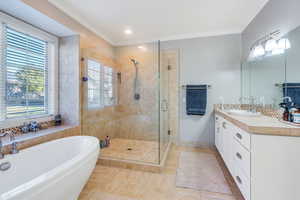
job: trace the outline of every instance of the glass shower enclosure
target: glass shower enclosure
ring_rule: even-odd
[[[131,161],[155,164],[160,164],[164,157],[170,143],[169,128],[169,85],[168,65],[160,48],[160,41],[141,45],[116,47],[116,61],[105,60],[99,55],[95,49],[82,49],[82,56],[84,60],[82,66],[82,74],[83,78],[82,91],[82,135],[94,136],[101,140],[101,148],[100,159],[111,159],[123,161]],[[110,140],[110,144],[106,145],[106,140]]]

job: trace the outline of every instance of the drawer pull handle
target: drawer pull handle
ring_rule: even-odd
[[[236,154],[237,158],[240,158],[238,159],[242,160],[242,155],[241,154],[237,152]]]
[[[240,177],[238,176],[236,176],[236,180],[240,183],[238,184],[242,184],[242,181]]]
[[[242,139],[242,135],[240,133],[236,133],[237,139],[238,137],[241,141]]]
[[[226,128],[226,122],[223,122],[222,125],[225,130]]]

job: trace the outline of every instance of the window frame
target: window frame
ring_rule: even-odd
[[[98,106],[89,106],[88,92],[89,88],[89,80],[88,80],[86,89],[87,93],[86,98],[86,106],[88,110],[98,110],[103,109],[109,107],[116,106],[117,104],[117,94],[116,89],[117,91],[116,85],[116,81],[114,76],[115,72],[115,68],[105,64],[104,64],[100,61],[96,59],[90,57],[86,57],[85,61],[86,71],[86,75],[88,78],[88,73],[89,69],[88,62],[90,60],[94,62],[97,62],[100,66],[100,100],[101,104]],[[104,67],[107,67],[112,69],[112,92],[114,100],[114,102],[113,103],[109,105],[105,105],[104,98],[104,75],[105,75],[104,71]]]
[[[89,106],[89,98],[88,93],[90,88],[89,87],[90,80],[88,80],[87,85],[87,108],[90,110],[98,109],[102,109],[104,107],[102,103],[102,81],[103,83],[102,78],[103,78],[102,73],[102,63],[96,60],[91,58],[87,58],[86,63],[87,68],[86,69],[87,72],[86,73],[88,78],[89,67],[88,62],[89,64],[89,60],[95,62],[99,64],[100,68],[99,73],[100,71],[100,86],[99,88],[100,104],[95,105],[91,106]]]
[[[4,38],[4,31],[3,29],[5,25],[15,30],[47,42],[48,44],[48,86],[47,90],[48,106],[48,113],[40,115],[32,115],[13,118],[7,119],[5,115],[4,119],[3,107],[0,108],[2,111],[0,114],[0,128],[6,128],[14,126],[18,126],[29,120],[44,121],[51,120],[58,112],[59,105],[58,93],[59,86],[58,85],[58,53],[59,39],[55,36],[31,25],[27,23],[6,14],[0,11],[0,23],[2,32],[0,35],[0,43],[3,44]],[[4,59],[4,52],[6,47],[0,45],[1,51],[0,61],[2,65]],[[3,79],[2,82],[7,80]],[[6,105],[4,111],[4,113],[6,109]],[[6,87],[4,83],[4,88]],[[3,72],[6,73],[6,71]]]

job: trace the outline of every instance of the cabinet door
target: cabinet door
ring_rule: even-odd
[[[231,173],[233,172],[233,135],[232,136],[233,125],[227,121],[225,119],[222,124],[223,132],[222,138],[223,144],[223,158],[228,168]]]

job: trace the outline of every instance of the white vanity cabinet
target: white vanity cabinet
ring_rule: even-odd
[[[218,115],[215,115],[215,140],[216,146],[224,161],[231,174],[234,178],[242,193],[246,200],[251,200],[250,195],[250,150],[249,152],[250,144],[250,134],[247,133],[235,126],[230,122],[226,120],[222,117]]]
[[[223,118],[217,115],[215,117],[215,145],[219,152],[222,153],[222,146],[221,148],[222,141],[221,128],[221,124],[223,120]]]
[[[282,136],[255,134],[251,134],[246,132],[222,117],[222,116],[216,114],[215,117],[216,122],[215,127],[215,144],[225,163],[241,192],[246,200],[300,200],[300,137]]]

